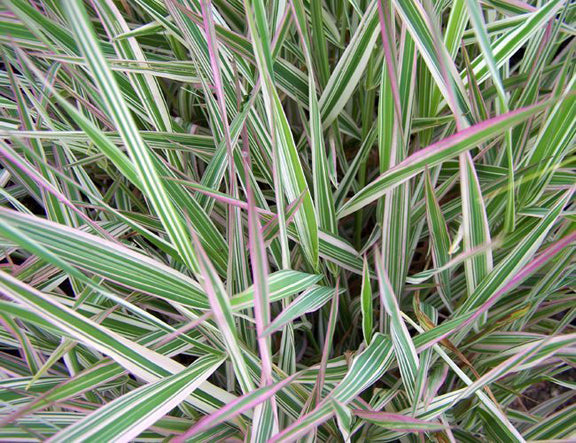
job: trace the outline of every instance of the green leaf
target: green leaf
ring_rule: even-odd
[[[364,262],[364,268],[362,276],[361,299],[362,325],[362,329],[364,337],[364,341],[368,344],[371,342],[373,331],[373,306],[371,282],[367,259],[365,257]]]

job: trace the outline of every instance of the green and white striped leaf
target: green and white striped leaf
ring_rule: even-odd
[[[218,368],[224,360],[223,357],[207,355],[200,358],[187,368],[176,374],[162,379],[156,382],[144,385],[111,402],[52,437],[56,441],[66,440],[83,441],[115,441],[130,440],[137,437],[140,433],[148,428],[180,403]]]
[[[415,387],[419,366],[419,361],[414,344],[402,317],[398,302],[397,297],[393,290],[380,258],[376,254],[376,269],[378,277],[380,297],[385,311],[390,320],[390,332],[395,354],[406,391],[410,397],[414,397],[416,392]]]
[[[524,121],[551,104],[548,101],[540,104],[511,112],[468,128],[409,156],[403,161],[380,176],[357,193],[340,209],[338,216],[342,217],[358,210],[381,197],[389,189],[395,187],[428,168],[435,166],[475,147],[481,143],[502,133],[509,128]]]

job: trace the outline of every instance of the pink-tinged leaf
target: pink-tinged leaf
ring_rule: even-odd
[[[398,432],[421,432],[440,431],[446,429],[446,426],[442,424],[418,419],[399,414],[376,411],[356,410],[352,410],[354,415],[362,419]]]
[[[297,373],[275,384],[260,388],[255,390],[236,399],[220,409],[216,412],[201,419],[185,433],[171,440],[174,443],[181,443],[186,441],[201,431],[211,428],[223,422],[232,420],[239,415],[257,406],[270,398],[279,391],[294,381],[301,373]]]
[[[217,99],[225,141],[228,157],[229,183],[231,195],[235,194],[235,188],[236,178],[234,164],[233,147],[228,120],[226,105],[226,98],[222,82],[218,46],[213,20],[212,4],[210,0],[201,0],[200,2],[210,62]]]
[[[280,229],[279,222],[279,218],[277,214],[274,214],[266,224],[262,227],[263,235],[264,239],[267,243],[273,240],[278,234]],[[295,214],[300,208],[303,202],[304,198],[304,194],[301,194],[298,199],[297,199],[288,205],[287,206],[284,212],[285,218],[285,225],[288,226],[291,224]],[[319,237],[321,234],[319,232]]]
[[[390,42],[390,37],[389,33],[393,29],[390,22],[390,14],[385,14],[382,2],[384,0],[378,0],[378,11],[380,23],[380,28],[386,63],[386,67],[393,97],[394,106],[397,122],[402,122],[402,117],[398,82],[396,72],[396,65],[394,61],[396,58],[393,52],[393,47]],[[401,129],[401,125],[397,126]]]
[[[256,209],[255,201],[249,178],[246,176],[246,192],[248,203],[248,217],[249,247],[254,285],[254,311],[256,323],[257,339],[262,365],[261,379],[260,384],[264,387],[272,383],[272,357],[270,337],[262,336],[271,319],[269,289],[268,281],[269,277],[268,259],[260,222]],[[268,438],[278,431],[278,414],[275,400],[272,396],[269,402],[258,405],[255,410],[252,433],[252,440],[260,441]],[[245,169],[249,172],[249,165],[247,156],[245,156]]]
[[[411,155],[395,166],[382,174],[376,179],[358,192],[347,202],[341,208],[338,215],[341,218],[358,210],[382,197],[387,191],[401,184],[430,167],[435,166],[475,147],[485,141],[501,134],[507,129],[528,119],[536,113],[545,109],[554,102],[549,100],[501,115],[462,130]]]
[[[36,171],[34,167],[28,162],[17,154],[9,145],[3,142],[0,142],[0,154],[16,167],[33,180],[39,187],[55,197],[59,202],[70,209],[75,213],[90,226],[109,240],[117,243],[117,240],[101,227],[89,218],[86,214],[81,211],[64,195],[50,183],[40,174]]]
[[[186,187],[188,187],[223,204],[239,208],[244,210],[248,210],[248,204],[243,201],[197,183],[189,182],[191,181],[182,180],[171,177],[163,177],[164,179],[176,182]],[[254,209],[259,213],[274,216],[275,214],[268,210],[257,207]]]
[[[233,317],[231,304],[227,293],[214,267],[202,246],[197,235],[192,230],[192,239],[197,256],[199,269],[201,278],[201,283],[205,290],[216,322],[220,331],[223,340],[234,367],[236,375],[244,393],[252,391],[254,387],[240,344],[237,333],[235,321]]]
[[[270,439],[271,443],[295,441],[299,437],[308,433],[311,429],[319,426],[328,420],[334,415],[333,402],[337,401],[343,405],[347,404],[382,376],[392,362],[392,346],[390,340],[382,334],[377,333],[364,351],[355,357],[346,376],[342,380],[332,391],[316,408],[300,417],[281,432],[275,435]]]
[[[336,285],[328,322],[325,341],[322,354],[317,383],[317,401],[320,401],[325,378],[325,375],[328,359],[332,349],[333,338],[337,320],[339,304],[339,279],[336,284]]]
[[[483,303],[472,311],[461,314],[452,319],[445,322],[436,328],[415,337],[414,341],[417,351],[420,352],[436,344],[445,338],[470,325],[484,313],[488,311],[502,296],[516,287],[523,281],[551,260],[565,248],[576,242],[576,232],[572,232],[547,248],[535,258],[515,273],[501,288],[497,290]],[[492,272],[498,272],[497,268]],[[438,333],[436,330],[445,332]]]

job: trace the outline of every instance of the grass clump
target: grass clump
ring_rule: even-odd
[[[574,243],[574,142],[576,123],[573,4],[567,1],[383,0],[336,1],[108,0],[2,0],[0,14],[0,254],[0,439],[4,441],[318,441],[511,441],[568,439],[574,435]]]

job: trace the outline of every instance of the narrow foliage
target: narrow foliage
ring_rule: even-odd
[[[576,116],[575,5],[567,0],[121,0],[2,0],[0,8],[0,441],[445,441],[567,441],[575,435],[574,387],[576,234],[574,217]]]

